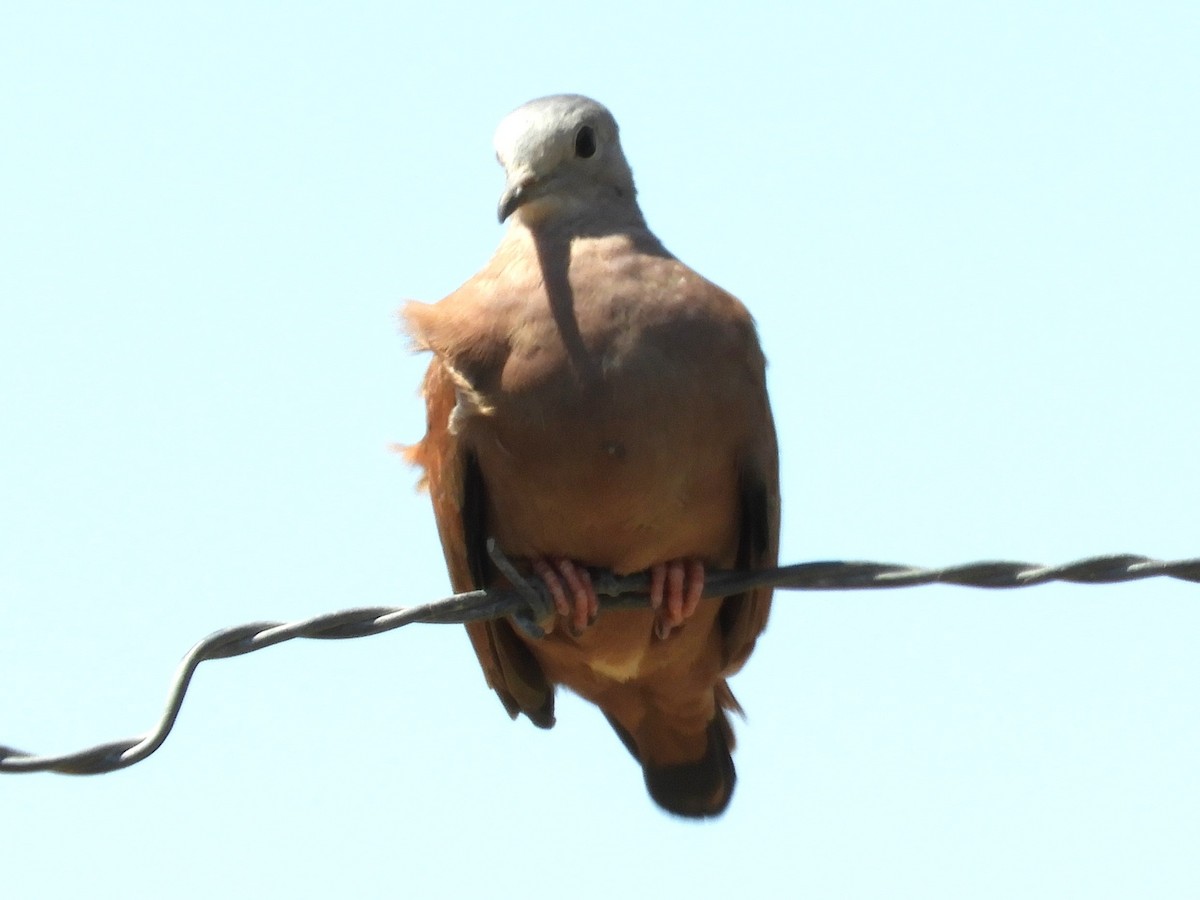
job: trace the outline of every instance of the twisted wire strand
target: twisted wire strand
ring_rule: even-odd
[[[377,606],[352,608],[289,623],[270,621],[254,622],[217,631],[197,643],[185,654],[172,679],[165,709],[156,725],[144,734],[61,755],[37,755],[0,745],[0,773],[48,771],[77,775],[99,774],[123,769],[147,758],[163,744],[175,723],[194,672],[201,662],[244,655],[293,639],[351,639],[384,633],[414,623],[459,624],[508,616],[535,622],[547,610],[545,590],[531,598],[529,584],[518,588],[498,588],[469,592],[411,607]],[[1200,558],[1166,561],[1128,554],[1100,556],[1058,566],[1049,566],[1020,562],[982,562],[937,569],[866,562],[812,562],[753,572],[714,571],[706,576],[704,597],[722,597],[758,587],[813,591],[878,589],[940,584],[996,589],[1018,588],[1054,582],[1085,584],[1119,583],[1161,576],[1200,584]],[[649,580],[645,573],[623,576],[597,570],[592,577],[604,609],[647,607]]]

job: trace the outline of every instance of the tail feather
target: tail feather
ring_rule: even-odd
[[[731,757],[729,736],[732,732],[724,710],[719,710],[708,726],[706,754],[697,762],[664,766],[643,765],[643,771],[646,785],[650,795],[662,808],[677,815],[696,818],[714,817],[723,813],[731,800],[736,781],[736,771]]]
[[[723,709],[718,707],[706,730],[705,754],[693,762],[660,765],[644,761],[638,751],[634,737],[610,715],[606,717],[625,746],[642,765],[645,783],[650,796],[663,809],[675,815],[692,818],[709,818],[721,815],[730,803],[736,782],[736,771],[732,760],[733,734],[731,725]]]

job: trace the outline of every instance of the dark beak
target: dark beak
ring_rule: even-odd
[[[503,223],[524,203],[531,198],[534,183],[532,178],[527,177],[506,186],[500,199],[497,212],[499,221]]]

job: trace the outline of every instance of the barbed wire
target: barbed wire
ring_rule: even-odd
[[[116,771],[146,759],[162,745],[173,728],[192,677],[201,662],[244,655],[293,639],[350,639],[380,634],[414,623],[455,624],[513,616],[529,628],[549,610],[549,599],[538,581],[518,587],[468,592],[413,607],[375,606],[348,609],[289,623],[264,620],[220,630],[200,641],[184,656],[172,679],[165,709],[154,728],[142,735],[60,755],[37,755],[0,745],[0,773],[51,771],[64,774],[89,775]],[[1119,583],[1161,576],[1200,584],[1200,558],[1164,562],[1136,555],[1099,556],[1055,567],[1021,562],[982,562],[937,569],[866,562],[811,562],[752,572],[715,571],[706,575],[704,596],[711,598],[735,594],[756,587],[811,591],[880,589],[940,584],[996,589],[1020,588],[1054,582],[1085,584]],[[623,576],[601,571],[592,574],[603,609],[648,607],[649,578],[645,573]]]

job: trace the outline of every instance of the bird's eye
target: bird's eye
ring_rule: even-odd
[[[575,142],[575,156],[582,158],[591,158],[596,152],[596,142],[594,130],[591,126],[584,125],[580,128],[576,135]]]

